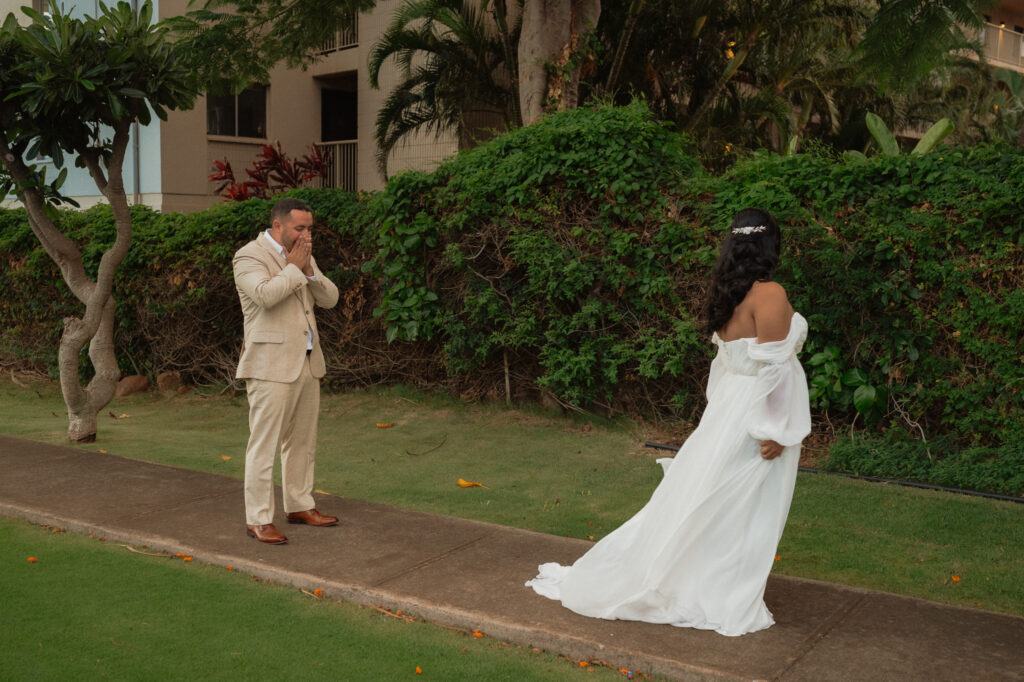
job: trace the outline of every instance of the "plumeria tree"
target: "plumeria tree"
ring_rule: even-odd
[[[68,437],[73,441],[95,441],[98,413],[112,398],[120,375],[114,345],[115,303],[112,294],[115,273],[128,251],[131,238],[132,222],[122,171],[133,123],[149,124],[154,116],[165,120],[168,110],[192,107],[197,91],[191,73],[182,66],[180,48],[169,40],[167,27],[152,22],[153,5],[147,0],[135,12],[127,2],[104,6],[97,17],[74,18],[56,7],[48,17],[24,8],[33,23],[24,27],[10,14],[0,30],[0,159],[7,178],[0,177],[0,193],[15,195],[26,208],[31,229],[60,271],[71,293],[84,305],[81,316],[65,318],[59,351],[60,382],[69,417]],[[83,263],[82,246],[68,238],[57,225],[55,205],[61,202],[60,187],[66,172],[65,163],[73,158],[75,166],[84,167],[110,205],[116,225],[115,241],[103,252],[97,272],[88,272]],[[94,376],[83,385],[79,362],[86,345]],[[57,178],[48,181],[47,168],[61,169]]]

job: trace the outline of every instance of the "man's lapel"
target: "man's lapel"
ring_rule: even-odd
[[[271,275],[275,275],[285,267],[286,262],[284,258],[268,240],[265,234],[261,233],[256,240],[259,245],[267,256],[265,260],[270,267],[270,271]]]

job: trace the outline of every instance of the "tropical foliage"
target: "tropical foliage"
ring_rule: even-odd
[[[413,133],[450,133],[466,143],[471,142],[474,117],[488,116],[492,124],[507,129],[521,124],[518,108],[515,62],[510,60],[519,34],[520,22],[506,13],[492,18],[478,0],[406,0],[394,15],[391,25],[374,46],[369,59],[369,79],[372,87],[381,88],[380,71],[390,59],[401,69],[401,81],[388,95],[377,116],[376,135],[379,169],[386,174],[389,155],[397,144]],[[505,10],[503,2],[495,14]]]
[[[236,201],[244,201],[253,198],[265,199],[288,190],[306,186],[311,181],[326,175],[329,169],[330,159],[325,157],[316,145],[310,145],[308,153],[294,160],[287,156],[279,141],[274,145],[263,145],[252,164],[252,168],[244,169],[249,180],[239,182],[236,178],[230,162],[226,159],[213,161],[213,171],[208,177],[209,181],[219,183],[213,192],[226,199]]]
[[[468,397],[491,396],[533,401],[542,395],[574,408],[658,418],[693,419],[700,413],[711,347],[700,332],[699,312],[709,269],[731,214],[748,205],[760,205],[777,215],[786,235],[780,278],[812,328],[803,356],[811,389],[819,446],[851,435],[874,445],[837,451],[836,465],[868,473],[900,469],[920,478],[944,461],[942,479],[1006,491],[990,482],[1022,455],[1019,425],[1024,418],[1024,220],[1018,207],[1024,176],[1024,154],[1009,146],[940,147],[927,154],[879,155],[848,163],[829,154],[757,155],[719,177],[703,173],[683,137],[654,120],[642,104],[589,108],[551,116],[461,154],[432,173],[402,172],[380,193],[360,197],[339,191],[300,190],[324,224],[316,232],[318,260],[342,291],[340,307],[321,316],[332,386],[399,381],[449,389]],[[221,205],[204,214],[163,216],[135,208],[138,239],[117,284],[125,368],[151,373],[178,368],[192,381],[231,381],[242,324],[230,280],[230,256],[266,218],[269,202],[255,200]],[[0,286],[10,293],[0,312],[4,356],[53,367],[41,343],[59,330],[51,309],[71,304],[18,212],[2,213]],[[113,235],[108,208],[60,214],[70,235]],[[892,441],[903,459],[879,469],[877,451]],[[101,249],[88,252],[87,268],[97,266]]]

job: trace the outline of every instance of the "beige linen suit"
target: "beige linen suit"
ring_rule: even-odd
[[[317,422],[319,407],[319,380],[326,372],[313,306],[332,308],[339,298],[337,287],[318,269],[311,257],[314,277],[309,279],[295,264],[287,264],[264,233],[235,252],[233,274],[244,317],[244,342],[236,376],[247,380],[250,436],[246,451],[245,474],[245,500],[247,525],[264,525],[272,523],[274,513],[273,464],[280,447],[284,505],[286,514],[315,508],[312,494]],[[312,333],[312,349],[307,353],[310,329]]]

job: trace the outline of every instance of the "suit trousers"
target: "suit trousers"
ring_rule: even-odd
[[[250,436],[246,450],[244,491],[247,525],[265,525],[273,522],[274,504],[273,468],[278,449],[281,453],[281,473],[284,508],[286,513],[308,510],[315,507],[312,494],[320,392],[319,381],[311,374],[308,355],[300,375],[294,382],[284,383],[249,378],[246,382],[249,406],[249,420]]]

